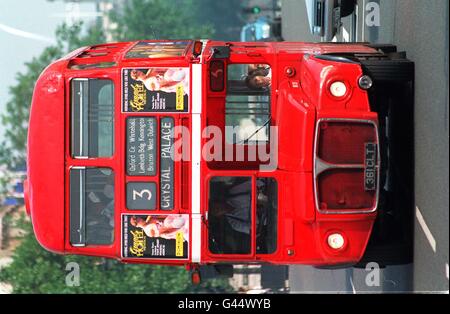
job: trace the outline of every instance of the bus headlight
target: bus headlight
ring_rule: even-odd
[[[336,81],[332,83],[329,88],[330,93],[335,97],[341,98],[341,97],[345,96],[347,92],[347,88],[345,83],[341,81]]]
[[[345,241],[343,236],[339,233],[333,233],[329,235],[328,234],[327,242],[330,248],[337,250],[343,248],[345,244]]]

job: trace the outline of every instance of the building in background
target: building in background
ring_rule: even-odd
[[[288,266],[280,265],[259,264],[249,265],[242,265],[233,265],[233,275],[230,279],[230,284],[234,289],[240,293],[253,294],[282,293],[288,293],[289,289]]]
[[[51,1],[60,1],[65,3],[65,9],[64,16],[68,25],[71,25],[81,20],[90,19],[90,22],[95,23],[104,30],[107,42],[113,41],[112,32],[118,26],[110,20],[109,15],[111,11],[122,11],[126,2],[125,0],[48,0]],[[82,3],[91,3],[95,4],[95,11],[87,12],[81,10],[80,5]]]
[[[23,182],[26,177],[26,166],[20,166],[13,169],[9,169],[6,165],[0,165],[0,206],[7,206],[24,205],[24,191]]]

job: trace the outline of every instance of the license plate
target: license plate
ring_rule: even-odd
[[[373,143],[365,143],[365,161],[364,182],[364,186],[366,191],[372,191],[376,189],[376,174],[377,152],[377,144]]]

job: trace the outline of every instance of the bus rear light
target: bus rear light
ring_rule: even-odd
[[[194,285],[199,285],[201,282],[201,275],[199,270],[198,269],[194,269],[191,273],[191,283]]]
[[[195,41],[194,43],[192,52],[195,57],[197,58],[202,52],[203,47],[203,43],[200,41]]]
[[[224,90],[224,62],[220,60],[214,60],[210,62],[210,89],[215,92],[220,92]]]
[[[332,233],[328,235],[327,239],[327,243],[329,247],[335,250],[339,250],[343,248],[345,246],[346,242],[342,234],[338,233]]]
[[[376,203],[376,191],[366,191],[364,181],[364,169],[350,169],[336,169],[328,170],[319,175],[317,184],[318,188],[318,197],[319,209],[324,211],[331,210],[343,210],[347,209],[352,210],[369,210],[373,209]]]
[[[329,163],[338,164],[364,164],[365,152],[365,143],[377,143],[377,137],[374,125],[367,123],[359,123],[343,121],[327,121],[320,123],[319,127],[318,142],[318,149],[317,154],[319,158]]]

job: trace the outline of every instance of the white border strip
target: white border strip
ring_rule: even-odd
[[[191,182],[191,190],[192,196],[191,201],[192,209],[191,207],[192,214],[200,214],[200,172],[201,150],[201,116],[198,114],[192,114],[192,127],[191,131],[192,137],[192,156],[191,161],[192,165]]]
[[[200,202],[200,169],[201,147],[201,118],[200,114],[192,114],[192,127],[191,131],[192,137],[192,157],[191,162],[192,166],[191,177],[191,201],[192,223],[192,263],[199,263],[201,258],[201,225]]]
[[[200,179],[201,143],[201,123],[202,101],[202,64],[192,64],[192,87],[191,110],[192,124],[191,131],[192,141],[191,150],[192,154],[191,163],[192,167],[191,176],[191,201],[192,223],[192,239],[191,243],[192,253],[192,263],[200,263],[201,259],[201,230],[200,193],[201,183]]]
[[[418,207],[416,205],[416,217],[420,225],[424,232],[426,237],[432,248],[435,254],[436,252],[436,241],[426,223]]]
[[[192,263],[200,263],[201,261],[201,215],[199,214],[192,214],[192,224],[191,222],[192,230],[192,238],[191,243],[192,255],[191,253],[192,259]]]
[[[191,78],[192,84],[192,90],[191,105],[192,109],[191,110],[192,114],[201,114],[202,108],[202,64],[192,64],[192,74]]]

